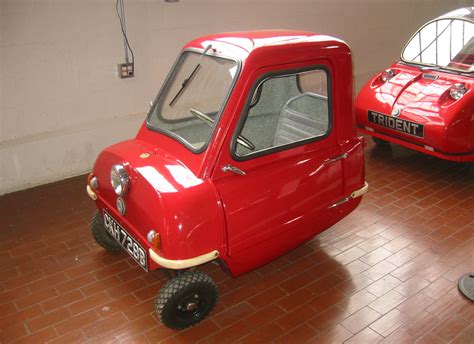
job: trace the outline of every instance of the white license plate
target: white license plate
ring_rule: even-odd
[[[136,262],[144,269],[148,272],[147,260],[147,256],[146,252],[143,248],[110,214],[109,215],[105,209],[104,212],[104,225],[109,234],[114,237]]]

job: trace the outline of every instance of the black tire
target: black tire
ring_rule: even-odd
[[[98,210],[95,210],[92,216],[90,225],[90,229],[93,237],[98,244],[102,247],[109,251],[113,252],[117,252],[123,249],[121,245],[109,234],[104,226],[102,217]]]
[[[199,271],[191,272],[187,271],[170,280],[158,293],[155,304],[156,311],[162,322],[166,326],[172,329],[183,329],[195,325],[205,318],[210,312],[217,301],[218,295],[218,288],[211,278],[204,273]]]
[[[383,147],[387,147],[389,144],[390,143],[386,141],[377,137],[372,137],[373,142],[377,145],[375,146]]]

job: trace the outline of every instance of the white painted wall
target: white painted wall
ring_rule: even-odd
[[[0,194],[14,191],[84,173],[90,170],[99,151],[109,144],[134,136],[143,119],[149,100],[153,99],[176,55],[183,44],[194,37],[215,32],[271,28],[304,29],[328,34],[344,39],[353,48],[357,88],[374,73],[385,67],[398,56],[404,43],[417,28],[427,20],[455,8],[472,4],[472,0],[196,0],[183,0],[175,4],[165,3],[161,0],[125,0],[127,27],[129,38],[136,57],[136,78],[121,80],[116,77],[116,64],[123,61],[123,45],[115,10],[115,0],[0,0]]]

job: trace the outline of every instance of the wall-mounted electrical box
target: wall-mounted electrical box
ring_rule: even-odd
[[[126,63],[118,64],[118,74],[119,78],[127,78],[134,77],[134,64],[133,62],[131,63]]]

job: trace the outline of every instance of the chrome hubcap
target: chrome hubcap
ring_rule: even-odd
[[[194,312],[198,307],[196,303],[188,303],[186,306],[186,311],[190,312]]]

